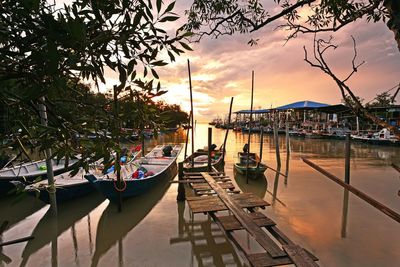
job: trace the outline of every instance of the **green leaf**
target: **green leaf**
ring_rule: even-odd
[[[193,50],[190,46],[183,42],[179,42],[182,46],[182,47],[186,49],[186,50],[193,51]]]
[[[162,0],[157,0],[157,1],[156,5],[157,3],[157,8],[158,14],[160,12],[161,8],[161,6],[163,2]]]
[[[179,16],[167,16],[162,18],[161,18],[159,22],[164,22],[171,21],[169,22],[175,21],[179,19]]]
[[[153,75],[156,79],[159,79],[159,75],[157,73],[154,69],[151,69],[151,71]]]
[[[172,11],[174,7],[175,3],[175,1],[171,3],[167,6],[167,7],[165,11],[165,13]]]

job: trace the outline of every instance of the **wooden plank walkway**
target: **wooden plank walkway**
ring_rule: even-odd
[[[295,244],[279,230],[274,222],[262,213],[254,211],[257,208],[264,208],[270,204],[251,193],[245,193],[233,194],[238,192],[227,175],[222,172],[217,172],[209,173],[204,172],[200,173],[184,173],[181,182],[189,183],[195,195],[194,197],[188,197],[187,201],[192,214],[201,213],[205,213],[209,214],[225,233],[244,253],[244,255],[252,266],[263,267],[290,264],[303,267],[314,266],[318,266],[315,262],[317,258],[306,250]],[[243,241],[231,233],[238,230],[246,230],[255,241],[266,251],[263,253],[253,253],[240,243]],[[222,215],[217,213],[223,211],[229,211],[229,215]],[[205,183],[200,183],[201,179]]]

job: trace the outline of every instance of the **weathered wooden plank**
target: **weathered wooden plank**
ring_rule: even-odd
[[[246,208],[257,207],[261,207],[270,206],[270,203],[269,203],[257,196],[252,193],[243,193],[241,194],[240,194],[232,196],[233,200],[241,207]]]
[[[202,174],[205,179],[213,189],[214,191],[218,193],[219,197],[234,215],[241,224],[254,238],[273,258],[278,257],[283,257],[287,255],[284,251],[282,251],[274,241],[249,217],[247,213],[244,212],[242,208],[237,205],[225,191],[211,176],[204,172]]]
[[[190,175],[188,176],[186,175],[182,177],[185,179],[205,179],[201,176],[190,176]],[[223,175],[219,175],[217,176],[211,176],[215,179],[231,178],[229,176]]]
[[[192,187],[195,191],[201,191],[212,190],[213,188],[207,183],[200,183],[196,184],[193,184]],[[235,187],[232,183],[228,182],[226,183],[220,183],[219,186],[220,187],[223,189],[235,189]]]
[[[200,172],[184,172],[184,175],[197,176],[202,176],[202,173]],[[225,172],[209,172],[210,177],[211,176],[220,175],[225,175]]]
[[[283,248],[286,252],[295,265],[299,267],[316,267],[318,266],[304,249],[297,245],[284,245]]]
[[[244,228],[236,218],[235,216],[229,215],[227,216],[216,216],[216,219],[220,221],[222,226],[225,231],[231,231],[240,230]],[[260,227],[264,227],[276,225],[272,220],[268,218],[263,214],[259,212],[255,212],[253,213],[249,213],[249,215],[254,222]]]
[[[209,195],[214,195],[215,197],[216,193],[212,191],[198,191],[197,190],[196,195],[200,196]],[[239,194],[242,192],[239,190],[230,190],[226,192],[229,194]]]
[[[200,197],[200,199],[190,200],[188,200],[188,204],[193,213],[202,213],[219,211],[226,210],[228,209],[224,203],[217,197]]]
[[[273,258],[267,253],[254,253],[256,254],[251,254],[247,255],[247,257],[252,266],[257,267],[268,267],[275,266],[292,264],[292,262],[290,258],[286,256],[284,257]]]

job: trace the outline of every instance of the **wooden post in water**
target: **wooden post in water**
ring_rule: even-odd
[[[210,127],[208,127],[208,150],[207,148],[208,156],[208,172],[211,172],[212,171],[211,164],[211,153],[212,137],[212,128]]]
[[[277,117],[275,114],[274,126],[273,131],[274,129],[274,136],[276,152],[277,168],[278,169],[280,169],[281,165],[280,153],[279,144],[278,130],[277,123]]]
[[[184,159],[185,160],[187,156],[187,151],[188,143],[189,135],[190,127],[188,127],[187,130],[186,140],[185,144]],[[188,126],[190,126],[190,122],[192,114],[191,110],[190,112]]]
[[[350,133],[347,133],[346,136],[345,154],[345,182],[348,184],[350,184],[350,160],[351,150],[350,137]]]
[[[345,148],[345,182],[346,184],[350,184],[350,164],[351,148],[350,137],[350,133],[346,133]],[[348,209],[349,191],[345,187],[344,192],[343,203],[342,216],[342,220],[341,235],[343,238],[346,237],[347,233],[347,225]]]
[[[193,103],[192,86],[191,77],[190,62],[188,58],[187,62],[188,66],[189,82],[190,95],[191,113],[191,125],[192,129],[191,134],[191,142],[192,156],[194,153],[194,120]],[[194,157],[191,158],[191,162],[192,168],[194,165]]]
[[[252,72],[252,80],[251,97],[251,106],[250,113],[249,128],[249,132],[248,141],[247,143],[248,147],[246,165],[246,184],[248,184],[249,180],[249,176],[248,178],[249,172],[248,173],[249,164],[250,146],[250,140],[252,124],[253,103],[254,83],[254,69]]]
[[[178,165],[178,181],[181,183],[178,183],[178,190],[177,201],[182,201],[186,200],[185,193],[185,191],[184,184],[180,182],[183,181],[183,174],[184,176],[183,169],[183,162],[179,162]]]
[[[228,122],[228,127],[227,127],[225,136],[223,146],[223,153],[222,157],[223,157],[222,161],[224,162],[226,151],[226,144],[229,131],[229,127],[231,122],[231,116],[233,101],[233,99],[235,98],[231,97],[230,107],[229,111]]]
[[[285,128],[286,137],[286,148],[287,156],[289,156],[290,152],[290,144],[289,129],[289,123],[287,120],[286,125],[286,130]]]
[[[291,148],[290,147],[290,142],[289,127],[289,123],[290,122],[286,121],[286,167],[285,174],[286,176],[284,180],[284,184],[287,185],[288,179],[289,170],[290,152]]]
[[[263,141],[264,133],[263,128],[261,128],[260,143],[259,161],[257,164],[257,168],[259,168],[259,166],[262,160],[263,152]]]
[[[50,148],[49,148],[45,150],[46,162],[47,177],[48,183],[48,191],[50,200],[50,204],[52,211],[53,215],[57,216],[56,188],[54,184],[54,175],[52,162],[51,158],[52,154],[52,152]],[[40,98],[39,108],[39,112],[41,123],[43,126],[47,127],[48,125],[47,112],[45,104],[45,98],[44,96]]]

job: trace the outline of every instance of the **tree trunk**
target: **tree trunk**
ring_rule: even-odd
[[[400,2],[397,0],[384,0],[384,5],[388,11],[390,19],[388,20],[387,25],[390,30],[394,32],[394,37],[397,43],[399,51],[400,51]]]

